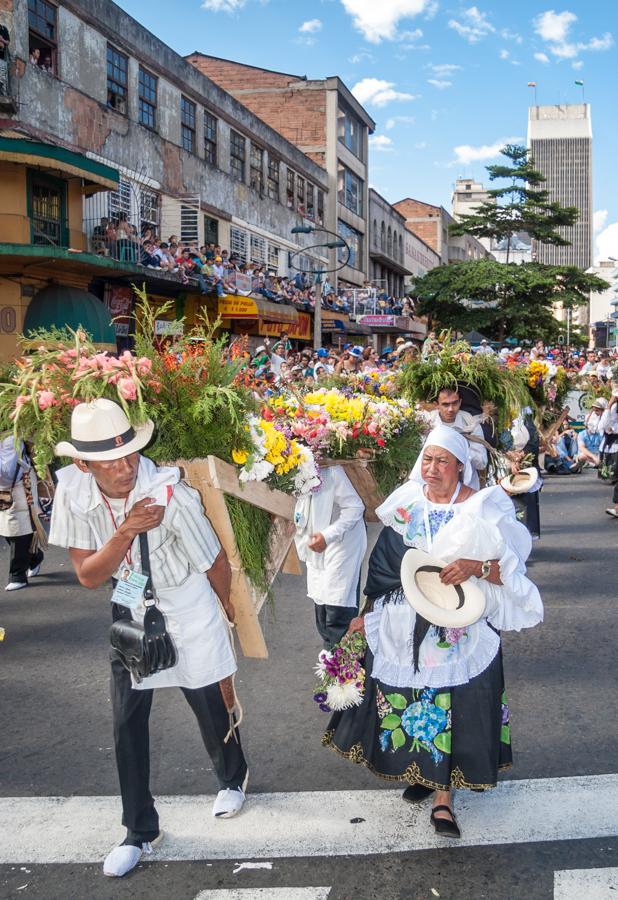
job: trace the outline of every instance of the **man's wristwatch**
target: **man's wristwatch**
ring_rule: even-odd
[[[491,559],[486,561],[482,562],[481,568],[481,572],[480,579],[487,579],[491,572]]]

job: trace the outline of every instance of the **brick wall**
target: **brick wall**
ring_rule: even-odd
[[[416,235],[438,253],[438,237],[439,219],[431,221],[407,221],[405,226],[411,233]]]
[[[323,155],[314,149],[326,145],[326,90],[308,86],[304,80],[256,68],[250,68],[232,62],[213,59],[193,54],[186,59],[221,87],[233,95],[256,115],[304,152],[320,165],[324,165]],[[308,152],[313,147],[315,152]]]
[[[394,208],[407,218],[430,216],[440,217],[440,209],[439,207],[416,200],[410,198],[406,198],[393,204]]]

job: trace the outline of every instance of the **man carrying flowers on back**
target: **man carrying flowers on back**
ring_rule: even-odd
[[[75,462],[59,471],[49,542],[68,548],[80,584],[94,590],[111,578],[116,583],[111,599],[113,620],[142,624],[151,609],[148,570],[159,613],[176,652],[176,664],[138,680],[113,655],[112,659],[111,694],[116,756],[127,838],[105,858],[104,874],[121,877],[136,866],[144,852],[150,854],[162,836],[150,787],[149,718],[154,688],[180,687],[194,713],[220,785],[212,814],[219,819],[238,814],[244,803],[248,772],[238,734],[232,678],[237,668],[226,617],[232,623],[235,614],[230,599],[231,572],[227,558],[203,510],[197,493],[180,481],[178,468],[159,468],[138,452],[150,442],[154,427],[151,420],[133,429],[120,406],[106,399],[77,405],[72,414],[71,441],[56,446],[58,456],[73,458]]]

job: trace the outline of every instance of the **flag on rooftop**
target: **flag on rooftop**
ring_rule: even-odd
[[[575,85],[582,86],[583,88],[584,84],[583,80],[575,80]]]
[[[534,82],[530,81],[529,83],[528,81],[528,87],[532,87],[536,88],[537,85],[536,82]]]

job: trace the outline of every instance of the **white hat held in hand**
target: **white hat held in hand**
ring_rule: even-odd
[[[520,469],[519,473],[508,475],[500,480],[500,484],[507,493],[512,494],[520,494],[529,492],[536,484],[539,476],[537,469],[533,467]]]
[[[421,550],[412,548],[406,552],[401,565],[401,583],[407,600],[414,610],[429,622],[439,627],[459,628],[468,626],[484,616],[486,604],[485,595],[477,585],[468,580],[459,585],[444,585],[439,578],[440,571],[448,564]]]
[[[132,426],[120,405],[108,399],[101,398],[88,403],[82,403],[74,408],[71,419],[71,441],[63,441],[55,446],[55,455],[88,461],[102,461],[119,459],[144,448],[150,442],[155,424],[150,420],[140,425]]]

